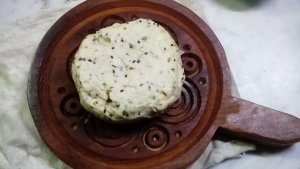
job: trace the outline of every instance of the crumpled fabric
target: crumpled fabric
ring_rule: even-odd
[[[33,122],[27,102],[26,96],[27,82],[30,66],[36,49],[40,41],[46,32],[55,21],[67,11],[80,2],[67,3],[63,8],[57,9],[44,9],[40,11],[38,15],[33,16],[21,19],[16,22],[15,26],[8,30],[0,33],[0,100],[1,104],[0,111],[0,169],[68,169],[69,167],[58,159],[48,148],[41,139]],[[214,140],[209,145],[206,150],[202,155],[189,169],[204,169],[217,164],[226,159],[234,157],[240,157],[242,153],[250,150],[254,150],[255,146],[251,144],[241,142],[233,141],[226,142],[218,140]],[[191,2],[179,1],[188,6],[190,5],[195,12],[201,16],[202,14],[200,6],[195,5],[196,1]]]

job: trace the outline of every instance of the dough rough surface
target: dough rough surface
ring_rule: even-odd
[[[182,90],[183,82],[185,78],[181,60],[179,50],[177,45],[169,33],[160,25],[150,20],[142,19],[137,20],[121,24],[117,23],[109,27],[101,29],[94,34],[90,34],[84,39],[79,48],[72,63],[72,76],[79,94],[81,104],[85,109],[94,114],[99,118],[116,122],[120,122],[153,117],[162,113],[169,105],[173,103],[180,97]]]

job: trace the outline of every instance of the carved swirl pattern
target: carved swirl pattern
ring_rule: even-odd
[[[66,116],[81,116],[83,113],[83,109],[80,104],[79,98],[77,94],[72,94],[65,96],[61,102],[60,107],[61,112]]]
[[[105,147],[113,148],[123,146],[133,140],[136,134],[132,131],[134,131],[134,126],[127,125],[123,127],[119,125],[106,122],[97,118],[97,117],[91,115],[90,117],[89,115],[88,121],[85,126],[85,129],[87,133],[87,135],[99,144]]]
[[[185,139],[181,131],[180,125],[188,125],[188,122],[192,121],[199,112],[201,103],[201,97],[200,90],[192,79],[194,76],[198,76],[202,72],[203,63],[197,53],[193,53],[192,49],[192,45],[187,42],[180,42],[180,38],[172,28],[167,23],[156,21],[156,22],[162,25],[171,35],[181,47],[183,65],[187,78],[184,83],[182,95],[174,104],[169,107],[163,115],[153,120],[147,121],[143,124],[136,125],[136,123],[119,125],[103,121],[90,114],[85,115],[86,111],[82,108],[77,94],[68,93],[68,91],[74,91],[74,89],[69,90],[68,86],[73,86],[75,89],[71,75],[70,66],[74,56],[78,48],[73,49],[67,57],[66,55],[66,67],[63,68],[66,72],[70,84],[66,86],[62,85],[56,90],[63,98],[60,103],[60,110],[63,115],[63,121],[74,121],[74,117],[80,123],[78,129],[76,125],[72,125],[73,130],[68,130],[69,134],[75,139],[84,144],[82,136],[80,137],[74,133],[81,129],[82,133],[93,142],[92,145],[84,145],[93,150],[96,144],[100,148],[95,150],[100,154],[105,155],[106,149],[114,153],[116,157],[126,159],[134,158],[131,153],[142,155],[140,157],[146,157],[174,146],[175,143]],[[100,28],[109,26],[115,23],[123,23],[138,16],[135,14],[133,15],[118,16],[114,15],[102,18],[102,22],[99,22],[98,27],[88,27],[89,33],[93,33]]]
[[[169,139],[169,135],[168,130],[161,126],[154,126],[152,127],[151,127],[144,132],[143,141],[145,146],[149,149],[153,151],[158,151],[163,149],[168,143]]]
[[[164,122],[167,123],[176,124],[187,121],[192,119],[192,117],[196,114],[200,107],[201,102],[200,93],[197,88],[193,83],[193,82],[187,79],[184,84],[182,93],[180,98],[162,115],[160,119]]]
[[[192,53],[184,53],[182,56],[183,67],[184,67],[186,75],[189,77],[192,77],[198,74],[199,74],[202,69],[202,62],[199,56],[196,55]]]

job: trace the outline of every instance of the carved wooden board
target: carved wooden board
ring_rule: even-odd
[[[230,95],[231,79],[225,54],[219,42],[211,30],[199,17],[183,6],[171,0],[90,0],[74,8],[59,19],[51,28],[40,43],[35,59],[32,65],[30,79],[28,85],[28,98],[30,107],[35,123],[42,138],[53,152],[61,159],[74,168],[87,169],[105,169],[110,168],[114,169],[167,168],[184,168],[198,158],[204,150],[218,128],[220,132],[252,140],[261,143],[280,146],[292,144],[300,139],[300,120],[294,117],[235,98]],[[187,76],[181,98],[167,110],[165,114],[157,118],[124,125],[119,125],[107,123],[96,118],[80,106],[78,95],[70,74],[70,63],[83,38],[101,28],[117,23],[124,23],[138,18],[144,18],[151,19],[160,24],[168,31],[179,45],[184,68]]]

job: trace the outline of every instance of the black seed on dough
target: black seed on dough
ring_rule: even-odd
[[[112,47],[113,51],[115,48],[116,47]]]
[[[124,42],[124,39],[122,37],[121,42]]]
[[[171,58],[170,56],[167,61],[170,62]]]
[[[162,93],[163,95],[167,96],[167,95],[163,90]]]
[[[164,48],[164,51],[166,51],[166,48]]]
[[[135,63],[137,61],[135,60],[134,59],[132,63]]]
[[[111,60],[112,59],[115,57],[111,56]]]
[[[136,41],[138,42],[139,45],[140,43],[140,41]]]
[[[120,89],[120,92],[124,92],[123,88],[121,91]]]
[[[171,46],[176,46],[173,44],[171,44]]]
[[[132,70],[135,68],[131,67],[128,69]]]
[[[90,59],[88,59],[89,62],[94,62]]]
[[[126,79],[128,75],[126,73],[125,77]]]
[[[110,117],[114,117],[113,116],[110,112],[109,115]]]
[[[144,39],[144,41],[148,39],[147,35],[146,37],[145,35],[142,39],[143,41]]]
[[[140,60],[138,58],[137,63],[140,63]]]
[[[113,68],[113,72],[115,75],[115,70]]]
[[[132,48],[134,47],[133,44],[129,44],[129,47]]]
[[[140,86],[141,87],[145,84],[141,83]]]
[[[147,52],[143,53],[146,55],[149,53]]]

